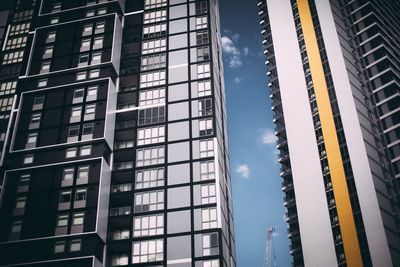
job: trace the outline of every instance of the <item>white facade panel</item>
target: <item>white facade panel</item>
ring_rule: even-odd
[[[336,95],[341,113],[341,117],[345,134],[356,186],[364,223],[367,238],[371,255],[372,262],[374,266],[386,267],[393,266],[390,255],[388,245],[380,212],[372,175],[363,138],[349,79],[338,37],[333,16],[330,5],[329,0],[319,0],[315,1],[326,50],[330,66],[332,78],[334,83]]]
[[[284,115],[292,169],[301,239],[305,266],[309,267],[313,266],[318,267],[322,266],[329,267],[337,266],[336,256],[322,174],[309,101],[295,27],[290,0],[267,0],[275,50],[275,55]]]

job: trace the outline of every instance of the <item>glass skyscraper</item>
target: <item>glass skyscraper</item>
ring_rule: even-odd
[[[224,84],[221,52],[218,0],[26,0],[6,1],[0,2],[0,143],[1,153],[0,266],[49,266],[53,267],[122,266],[236,267],[227,133]]]

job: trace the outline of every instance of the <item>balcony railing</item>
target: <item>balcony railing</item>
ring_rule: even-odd
[[[119,129],[124,129],[134,127],[136,125],[136,121],[134,120],[130,121],[128,121],[118,122],[116,123],[116,127],[117,131]]]

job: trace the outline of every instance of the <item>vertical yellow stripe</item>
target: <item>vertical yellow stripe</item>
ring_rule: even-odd
[[[333,190],[335,198],[340,227],[341,231],[347,266],[352,267],[358,267],[363,266],[357,234],[348,190],[346,180],[339,144],[330,103],[327,85],[325,79],[324,72],[320,55],[308,0],[297,0],[298,8],[305,41],[312,79],[314,84],[314,88],[321,124],[323,134]]]

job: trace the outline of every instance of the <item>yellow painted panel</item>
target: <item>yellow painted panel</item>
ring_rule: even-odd
[[[361,254],[354,220],[347,183],[340,150],[329,97],[327,85],[325,79],[324,72],[320,55],[308,0],[297,0],[298,8],[305,41],[312,79],[314,84],[314,88],[321,124],[325,145],[328,162],[338,215],[347,265],[349,267],[358,267],[363,266]]]

